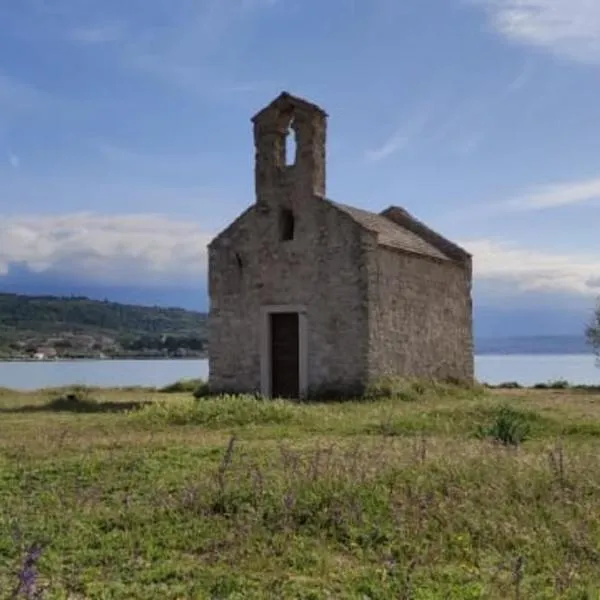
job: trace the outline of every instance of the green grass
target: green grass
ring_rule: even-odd
[[[141,599],[225,598],[446,599],[597,599],[600,593],[600,392],[566,389],[466,391],[456,387],[410,384],[373,393],[368,401],[297,404],[243,397],[193,399],[196,382],[184,388],[109,390],[82,388],[20,393],[0,389],[0,598],[12,598],[28,548],[39,543],[42,552],[35,568],[46,598]]]

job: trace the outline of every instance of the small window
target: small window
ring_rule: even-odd
[[[239,253],[236,253],[235,256],[238,268],[241,271],[243,269],[244,265],[243,261]]]
[[[294,123],[293,118],[289,126],[286,134],[285,143],[285,166],[293,166],[296,164],[297,156],[297,141],[296,132],[294,128]]]
[[[288,209],[282,209],[280,215],[280,237],[281,241],[289,241],[294,239],[295,219],[292,211]]]

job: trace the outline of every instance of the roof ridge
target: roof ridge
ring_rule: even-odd
[[[338,203],[328,200],[333,206],[347,215],[363,228],[376,234],[380,245],[437,259],[446,260],[453,260],[442,249],[417,233],[382,214],[353,206]]]
[[[396,205],[391,205],[380,213],[383,216],[393,222],[398,226],[406,228],[437,248],[452,259],[460,261],[470,260],[472,255],[464,249],[428,226],[423,222],[415,217],[404,208]]]

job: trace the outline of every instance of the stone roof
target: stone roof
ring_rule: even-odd
[[[376,234],[380,245],[447,261],[459,258],[466,258],[470,255],[429,229],[432,235],[437,237],[436,241],[443,241],[444,246],[448,245],[463,252],[464,256],[458,257],[454,251],[454,257],[445,252],[438,246],[442,244],[435,245],[414,231],[397,223],[383,214],[376,213],[330,201],[335,207],[346,214],[362,227]],[[405,218],[412,219],[410,215],[402,209],[394,207],[395,210],[401,210]],[[420,223],[416,222],[418,227],[423,227]]]

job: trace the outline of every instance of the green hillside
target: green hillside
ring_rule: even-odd
[[[32,357],[37,354],[46,357],[85,358],[103,357],[149,357],[162,356],[173,357],[200,356],[206,353],[206,317],[204,313],[175,308],[151,307],[121,304],[113,302],[92,300],[85,297],[30,296],[0,293],[0,359]]]

